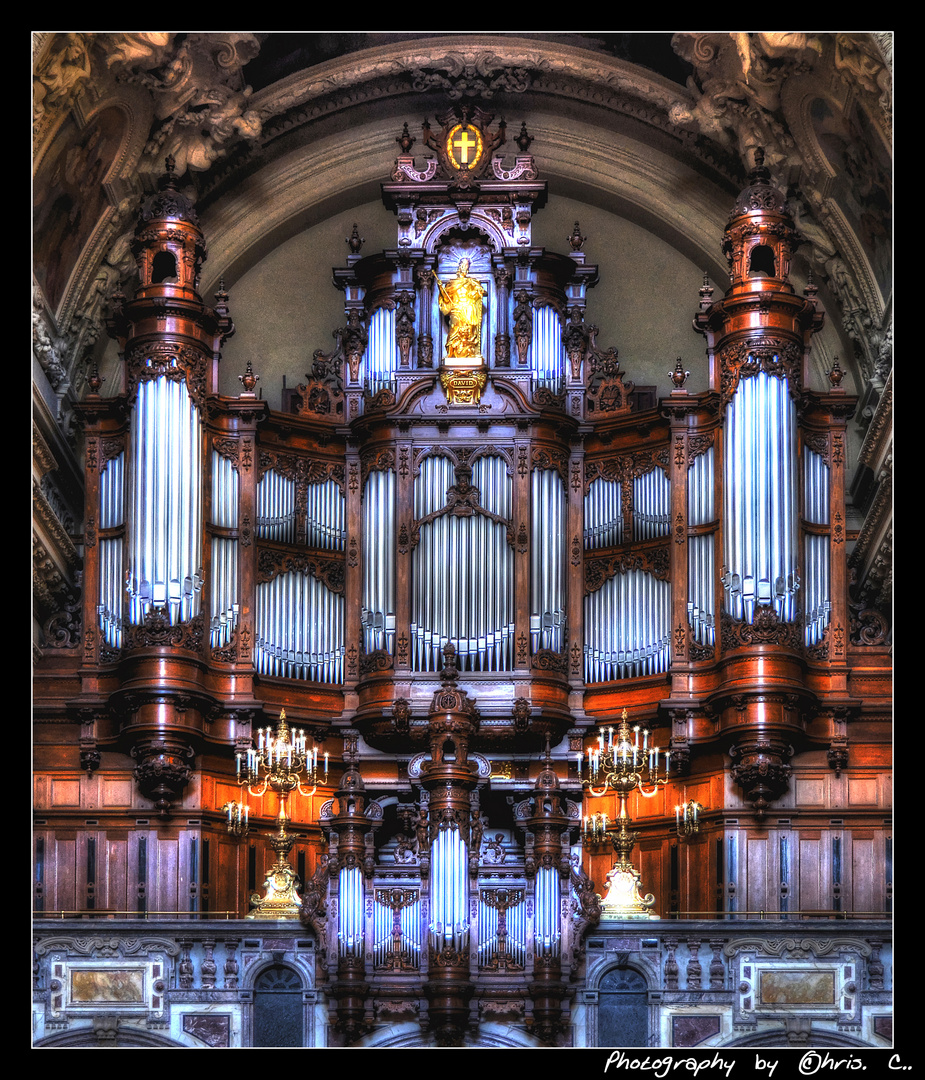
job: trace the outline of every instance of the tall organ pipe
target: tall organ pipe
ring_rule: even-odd
[[[255,664],[260,673],[272,676],[328,683],[343,682],[344,634],[344,599],[311,576],[297,572],[289,572],[257,585]]]
[[[460,952],[468,947],[468,867],[467,844],[463,841],[457,825],[453,824],[439,829],[434,839],[431,854],[431,922],[430,926],[431,944],[438,954],[447,945]]]
[[[202,449],[198,409],[190,399],[185,380],[176,381],[162,376],[139,383],[131,433],[130,472],[132,514],[129,522],[128,565],[129,621],[139,625],[152,607],[166,608],[171,625],[187,621],[198,613],[201,584],[202,515]]]
[[[545,305],[533,309],[532,330],[532,338],[530,348],[530,359],[531,373],[535,386],[541,386],[556,394],[560,391],[565,369],[565,351],[562,344],[562,326],[558,312],[551,306]]]
[[[120,648],[122,635],[123,563],[123,537],[108,537],[100,540],[100,573],[98,605],[97,609],[99,625],[105,641],[114,648]],[[124,451],[104,464],[100,477],[100,507],[99,518],[101,530],[118,528],[124,524],[124,491],[125,455]]]
[[[342,867],[339,873],[338,950],[340,956],[362,956],[364,949],[364,895],[362,873],[360,867]]]
[[[742,379],[726,411],[724,586],[727,606],[734,619],[753,622],[756,604],[773,605],[781,620],[792,621],[796,613],[796,592],[799,587],[796,552],[797,548],[796,417],[786,380],[760,372]]]
[[[805,643],[811,646],[819,643],[828,624],[831,607],[830,583],[829,578],[830,536],[807,532],[804,538],[805,620]],[[830,525],[829,494],[829,468],[824,459],[808,447],[804,447],[803,456],[805,520],[809,524],[825,526]]]
[[[695,640],[704,645],[715,645],[714,557],[715,541],[713,534],[692,535],[688,539],[688,620]],[[692,460],[688,473],[688,524],[693,527],[710,524],[715,518],[714,499],[714,452],[712,447]]]
[[[390,654],[394,654],[395,602],[396,486],[394,472],[374,470],[370,472],[364,491],[363,509],[364,521],[364,575],[361,620],[364,630],[364,646],[367,653],[384,649]]]
[[[461,670],[507,670],[511,667],[513,631],[513,558],[505,526],[480,514],[462,517],[447,513],[422,525],[412,559],[412,615],[413,662],[417,670],[439,670],[442,665],[442,648],[452,641]],[[447,489],[455,483],[455,468],[448,458],[437,456],[423,459],[414,490],[414,513],[417,521],[447,506]],[[473,464],[472,484],[480,490],[480,506],[506,520],[510,520],[512,491],[503,458],[484,455]]]
[[[384,388],[393,388],[395,375],[398,365],[398,353],[395,338],[395,310],[387,307],[379,307],[371,313],[369,320],[369,330],[367,346],[364,358],[364,386],[372,395]]]
[[[560,905],[560,881],[558,869],[553,867],[539,867],[536,872],[535,883],[534,946],[537,953],[545,956],[559,956],[561,929],[559,909]]]
[[[531,632],[533,652],[543,648],[559,652],[564,648],[564,634],[566,618],[565,573],[565,541],[567,502],[564,486],[557,470],[536,470],[532,473],[532,517],[533,533],[531,575]]]
[[[238,588],[238,540],[232,537],[213,536],[211,566],[211,608],[210,612],[211,644],[213,648],[227,645],[237,621],[239,609]],[[231,461],[213,450],[212,459],[212,524],[218,528],[236,530],[238,525],[238,474]]]
[[[660,673],[667,670],[669,659],[671,590],[668,582],[661,581],[640,569],[614,575],[599,589],[585,598],[585,682],[593,683]]]

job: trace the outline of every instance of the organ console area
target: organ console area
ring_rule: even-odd
[[[608,287],[585,255],[579,222],[558,253],[534,245],[531,225],[549,197],[525,124],[516,136],[479,107],[451,106],[414,140],[406,125],[381,198],[397,229],[393,248],[367,254],[355,229],[346,263],[332,270],[345,313],[332,350],[314,352],[303,384],[283,390],[260,383],[260,356],[249,357],[238,395],[219,394],[220,353],[233,332],[233,300],[222,286],[210,307],[198,290],[207,241],[171,162],[140,210],[133,244],[139,287],[116,299],[108,329],[119,345],[124,383],[103,394],[97,378],[79,408],[87,447],[82,627],[68,646],[75,690],[63,710],[79,728],[80,773],[108,778],[94,824],[47,812],[38,823],[37,913],[109,911],[115,918],[179,915],[207,921],[277,918],[311,942],[332,1045],[352,1045],[406,1012],[440,1045],[458,1045],[486,1019],[525,1024],[538,1044],[561,1045],[573,1020],[590,931],[616,919],[725,921],[772,911],[779,920],[821,910],[882,915],[891,901],[891,845],[882,815],[841,816],[822,797],[873,729],[884,657],[863,644],[849,598],[846,546],[846,429],[856,405],[834,364],[824,387],[811,385],[809,355],[824,316],[812,284],[799,296],[788,278],[800,236],[759,153],[721,237],[732,281],[725,295],[694,281],[687,314],[709,359],[710,385],[691,386],[682,359],[665,357],[673,390],[659,401],[597,337],[592,314]],[[606,750],[623,715],[632,749],[645,748],[658,783],[590,784],[588,748]],[[631,901],[615,908],[602,894],[615,866],[624,868]],[[243,784],[242,763],[263,754],[263,791]],[[861,756],[868,764],[887,751],[873,740]]]

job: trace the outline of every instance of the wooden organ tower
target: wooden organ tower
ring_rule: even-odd
[[[587,817],[616,814],[612,793],[596,801],[584,792],[590,756],[624,712],[672,757],[668,783],[650,800],[631,798],[636,864],[661,916],[825,906],[820,893],[799,895],[787,866],[799,850],[855,860],[851,887],[839,884],[839,905],[883,910],[888,901],[888,836],[866,820],[835,835],[818,812],[799,837],[793,766],[807,754],[811,779],[849,764],[849,734],[866,709],[857,674],[887,661],[858,649],[846,578],[845,445],[853,404],[834,367],[824,392],[808,389],[811,337],[823,321],[811,287],[798,297],[788,278],[799,235],[759,159],[722,237],[732,284],[720,300],[705,281],[693,322],[709,350],[710,386],[691,390],[679,359],[665,400],[631,383],[586,316],[598,269],[586,261],[578,222],[563,255],[533,246],[531,224],[547,198],[524,126],[509,149],[505,126],[474,106],[462,106],[424,126],[419,154],[406,125],[383,201],[398,223],[395,249],[365,256],[355,228],[346,265],[333,271],[346,311],[333,352],[316,351],[305,381],[273,411],[258,391],[259,357],[248,363],[236,398],[217,393],[221,347],[234,330],[224,289],[209,308],[198,293],[206,240],[171,168],[143,206],[133,242],[141,286],[119,301],[109,326],[122,351],[124,384],[105,397],[96,378],[84,403],[87,507],[79,668],[66,715],[80,726],[80,769],[128,773],[148,812],[83,831],[82,867],[90,840],[108,852],[107,896],[81,871],[73,907],[245,915],[259,901],[277,809],[271,791],[248,800],[242,828],[241,764],[285,714],[313,761],[312,790],[291,794],[287,856],[300,880],[298,917],[315,934],[332,1023],[347,1045],[382,1018],[419,1010],[438,1042],[454,1046],[483,1018],[525,1017],[539,1038],[554,1044],[569,1023],[570,998],[613,851],[584,831]],[[39,911],[64,905],[63,823],[46,818],[38,828],[44,865]],[[700,833],[680,844],[674,806],[690,798],[701,806]]]

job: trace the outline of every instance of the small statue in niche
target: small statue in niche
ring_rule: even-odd
[[[468,274],[470,263],[468,259],[462,258],[458,265],[456,277],[445,285],[436,278],[440,296],[440,311],[451,323],[445,346],[445,358],[480,358],[480,345],[483,304],[487,291],[482,284]]]

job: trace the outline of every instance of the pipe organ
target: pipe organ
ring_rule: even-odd
[[[133,755],[166,824],[187,797],[193,760],[210,773],[217,806],[200,808],[224,867],[246,863],[246,845],[224,834],[218,803],[256,726],[286,710],[332,758],[331,785],[292,803],[304,878],[313,882],[303,921],[317,933],[339,1038],[352,1043],[370,1031],[373,1000],[393,1010],[426,998],[428,1023],[438,1041],[457,1045],[485,1006],[497,1018],[524,1008],[535,1033],[551,1044],[569,1027],[570,980],[580,964],[582,934],[595,917],[587,885],[604,880],[607,853],[582,847],[582,748],[627,708],[634,721],[656,729],[705,807],[705,836],[685,894],[692,909],[722,915],[731,839],[707,802],[724,794],[715,758],[729,756],[745,812],[760,820],[787,791],[793,752],[828,748],[852,707],[848,684],[850,625],[844,557],[844,437],[853,402],[836,383],[819,392],[805,387],[810,339],[823,320],[812,289],[798,298],[787,277],[796,237],[780,197],[759,162],[725,232],[733,285],[721,301],[704,285],[693,326],[707,340],[711,385],[687,390],[680,360],[669,396],[650,409],[585,318],[598,269],[586,261],[577,224],[565,256],[534,246],[530,223],[547,198],[524,129],[507,157],[505,128],[479,109],[459,108],[423,130],[423,160],[408,135],[382,197],[398,223],[396,249],[363,256],[358,239],[333,281],[343,291],[345,319],[332,354],[316,353],[307,381],[277,410],[255,393],[250,364],[238,397],[218,393],[220,349],[233,332],[224,287],[210,309],[197,293],[205,239],[171,169],[143,209],[134,244],[141,283],[132,300],[120,296],[109,326],[123,353],[125,384],[109,399],[92,392],[84,404],[88,490],[82,690],[72,707],[85,717],[87,745]],[[661,796],[638,811],[661,904],[678,857],[673,813]],[[246,902],[238,885],[212,880],[213,902],[231,910]]]

